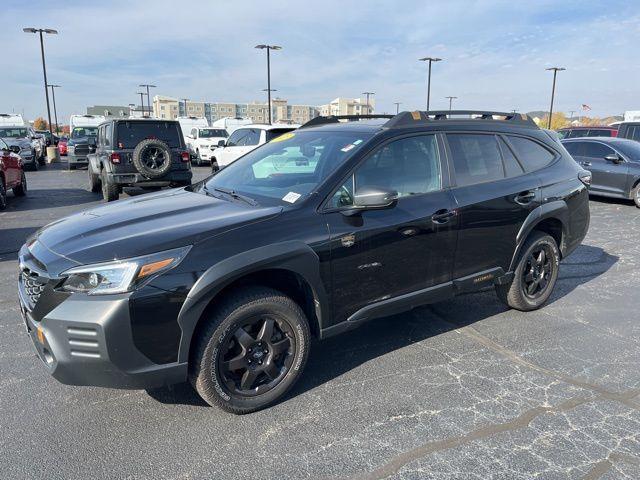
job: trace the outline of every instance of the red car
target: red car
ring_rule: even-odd
[[[5,210],[7,203],[7,190],[12,189],[15,196],[22,196],[26,195],[27,189],[27,183],[25,174],[23,168],[22,158],[14,152],[20,147],[10,147],[0,138],[0,210]]]
[[[61,137],[58,142],[57,148],[58,146],[59,153],[62,157],[67,155],[67,143],[68,139],[65,137]]]

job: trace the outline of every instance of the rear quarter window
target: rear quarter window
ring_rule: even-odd
[[[511,144],[518,159],[527,172],[538,170],[550,164],[555,159],[555,155],[551,151],[534,141],[523,137],[508,136],[509,143]]]

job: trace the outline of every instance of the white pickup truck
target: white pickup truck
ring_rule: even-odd
[[[195,161],[196,165],[200,166],[204,163],[211,163],[212,155],[213,151],[217,148],[220,141],[226,141],[228,134],[226,130],[222,128],[200,127],[195,127],[184,137],[189,150],[192,154]]]

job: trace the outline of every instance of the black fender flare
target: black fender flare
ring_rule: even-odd
[[[318,255],[306,244],[300,241],[289,241],[260,247],[226,258],[207,269],[190,290],[178,316],[178,323],[182,332],[178,354],[178,362],[187,362],[189,358],[189,351],[193,334],[202,315],[206,308],[219,292],[228,285],[246,275],[268,269],[276,269],[289,271],[298,275],[304,279],[312,291],[316,316],[319,324],[317,328],[322,329],[323,321],[327,322],[330,311],[328,300],[320,274],[320,263]]]
[[[566,239],[567,231],[567,226],[569,223],[569,210],[565,200],[555,200],[539,206],[530,212],[521,227],[516,237],[516,248],[509,267],[509,272],[513,271],[522,246],[529,235],[539,223],[546,219],[551,218],[559,220],[562,225],[562,236]],[[565,246],[559,245],[562,256],[564,256]]]

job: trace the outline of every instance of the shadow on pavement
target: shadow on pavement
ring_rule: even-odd
[[[371,360],[397,350],[460,327],[472,324],[508,310],[492,293],[492,288],[482,292],[463,295],[450,300],[419,308],[410,313],[406,313],[371,321],[362,327],[321,342],[314,342],[308,362],[301,379],[284,400],[291,398],[322,385]],[[618,261],[618,257],[607,253],[601,248],[583,244],[561,264],[559,279],[550,301],[554,302],[570,293],[579,286],[605,273]],[[195,392],[188,383],[147,392],[151,397],[163,403],[208,406]]]
[[[17,253],[26,240],[26,238],[41,227],[24,227],[22,228],[12,228],[4,229],[0,228],[0,262],[17,259]]]

